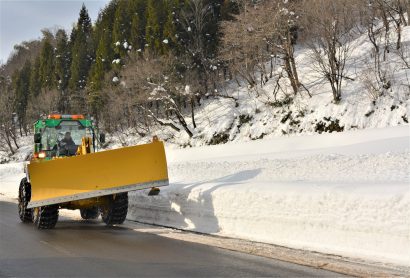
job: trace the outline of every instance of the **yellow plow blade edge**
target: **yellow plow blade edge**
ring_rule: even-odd
[[[61,203],[141,189],[164,186],[168,185],[168,177],[166,157],[163,143],[159,141],[154,141],[153,143],[105,151],[83,155],[64,158],[46,161],[32,162],[28,165],[28,169],[31,186],[31,199],[28,208]]]

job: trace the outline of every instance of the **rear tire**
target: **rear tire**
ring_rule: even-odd
[[[121,224],[125,221],[128,210],[128,194],[126,193],[121,193],[109,196],[108,195],[109,201],[109,202],[107,206],[101,208],[101,214],[103,222],[107,225]]]
[[[27,208],[27,206],[31,198],[31,187],[30,183],[27,182],[27,178],[23,178],[20,183],[19,189],[18,202],[18,207],[19,217],[22,222],[31,222],[32,220],[32,209]]]
[[[99,215],[99,211],[97,207],[92,207],[94,208],[80,209],[80,211],[81,217],[86,220],[93,219],[97,219]]]
[[[58,220],[58,215],[59,215],[58,211],[59,207],[58,205],[49,205],[51,206],[46,206],[35,208],[33,210],[33,221],[37,228],[40,229],[50,229],[54,228]]]

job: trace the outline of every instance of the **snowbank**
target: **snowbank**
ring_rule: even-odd
[[[297,248],[408,265],[410,265],[410,131],[409,126],[321,135],[292,137],[180,150],[168,150],[170,186],[161,190],[161,195],[149,198],[146,191],[130,193],[130,206],[128,219],[194,231],[246,239]]]
[[[410,266],[410,127],[406,126],[307,136],[290,136],[255,141],[185,149],[167,149],[171,186],[162,189],[160,196],[148,197],[146,191],[132,192],[128,219],[194,231],[246,239],[296,248],[402,264]],[[24,176],[22,163],[0,164],[0,197],[17,198],[19,180]]]
[[[11,163],[7,164],[0,164],[0,200],[7,198],[18,198],[18,190],[19,184],[21,180],[25,175],[24,174],[23,163]]]

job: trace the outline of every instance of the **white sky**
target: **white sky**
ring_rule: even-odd
[[[107,4],[110,0],[0,0],[0,63],[5,63],[13,49],[14,45],[22,42],[41,37],[41,29],[46,28],[61,27],[65,29],[69,32],[73,24],[77,21],[82,4],[84,2],[88,10],[90,16],[93,22],[96,20],[99,10]]]

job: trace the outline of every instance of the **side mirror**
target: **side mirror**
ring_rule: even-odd
[[[35,133],[34,136],[34,143],[36,144],[40,144],[41,142],[41,134],[39,133]]]
[[[100,133],[99,135],[99,139],[100,143],[104,144],[106,140],[105,141],[106,138],[104,133]]]

